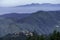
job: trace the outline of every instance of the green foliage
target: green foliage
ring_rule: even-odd
[[[34,35],[31,37],[30,35],[27,40],[60,40],[60,32],[57,32],[56,29],[53,33],[47,36],[43,35]]]
[[[54,31],[52,35],[50,37],[51,40],[60,40],[60,32]]]
[[[42,34],[41,36],[29,36],[27,40],[45,40],[45,38]]]
[[[16,36],[16,34],[13,38],[11,34],[9,34],[1,38],[0,39],[1,40],[60,40],[60,32],[58,32],[55,30],[52,34],[48,35],[37,35],[37,33],[33,32],[32,31],[33,35],[34,36],[27,35],[29,36],[24,35],[20,36],[22,35]]]
[[[27,40],[45,40],[45,36],[43,35],[37,35],[37,33],[33,32],[33,36],[31,36],[27,37]]]

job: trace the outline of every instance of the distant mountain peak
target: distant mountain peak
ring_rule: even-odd
[[[41,5],[38,3],[31,3],[33,4],[29,4],[32,5]]]
[[[49,6],[47,5],[52,6],[60,6],[60,4],[56,4],[46,3],[41,4],[37,3],[30,3],[32,4],[21,5],[17,7],[21,7],[30,6]]]

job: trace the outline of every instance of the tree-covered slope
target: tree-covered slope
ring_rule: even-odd
[[[25,23],[30,24],[35,26],[37,26],[33,28],[37,31],[37,32],[45,34],[46,33],[50,33],[58,26],[60,26],[60,11],[39,11],[32,14],[32,15],[21,20],[20,21],[21,23]]]
[[[38,34],[48,34],[51,33],[54,29],[58,29],[58,32],[60,30],[60,27],[59,27],[60,26],[60,11],[40,11],[33,13],[31,15],[27,16],[24,17],[22,16],[23,18],[22,18],[18,15],[16,16],[16,14],[13,15],[13,16],[10,17],[3,17],[3,16],[0,16],[0,36],[3,36],[10,33],[12,34],[12,33],[15,33],[15,32],[20,32],[20,31],[31,31],[32,32],[33,31],[37,32]],[[10,15],[10,14],[9,14]],[[8,15],[7,15],[8,16]],[[15,16],[14,16],[15,15]],[[18,16],[18,17],[17,16]],[[14,18],[15,17],[15,18]]]

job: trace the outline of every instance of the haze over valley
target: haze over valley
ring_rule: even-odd
[[[9,7],[0,7],[0,14],[4,14],[13,13],[30,13],[38,11],[53,11],[60,10],[60,4],[51,4],[47,3],[43,4],[36,3],[32,3],[32,4],[20,5],[21,6]]]

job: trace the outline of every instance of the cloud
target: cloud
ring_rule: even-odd
[[[0,7],[9,7],[13,6],[22,5],[33,3],[55,3],[53,4],[57,3],[60,3],[60,1],[58,0],[0,0]]]
[[[20,1],[22,0],[0,0],[0,6],[13,6],[20,5]]]

